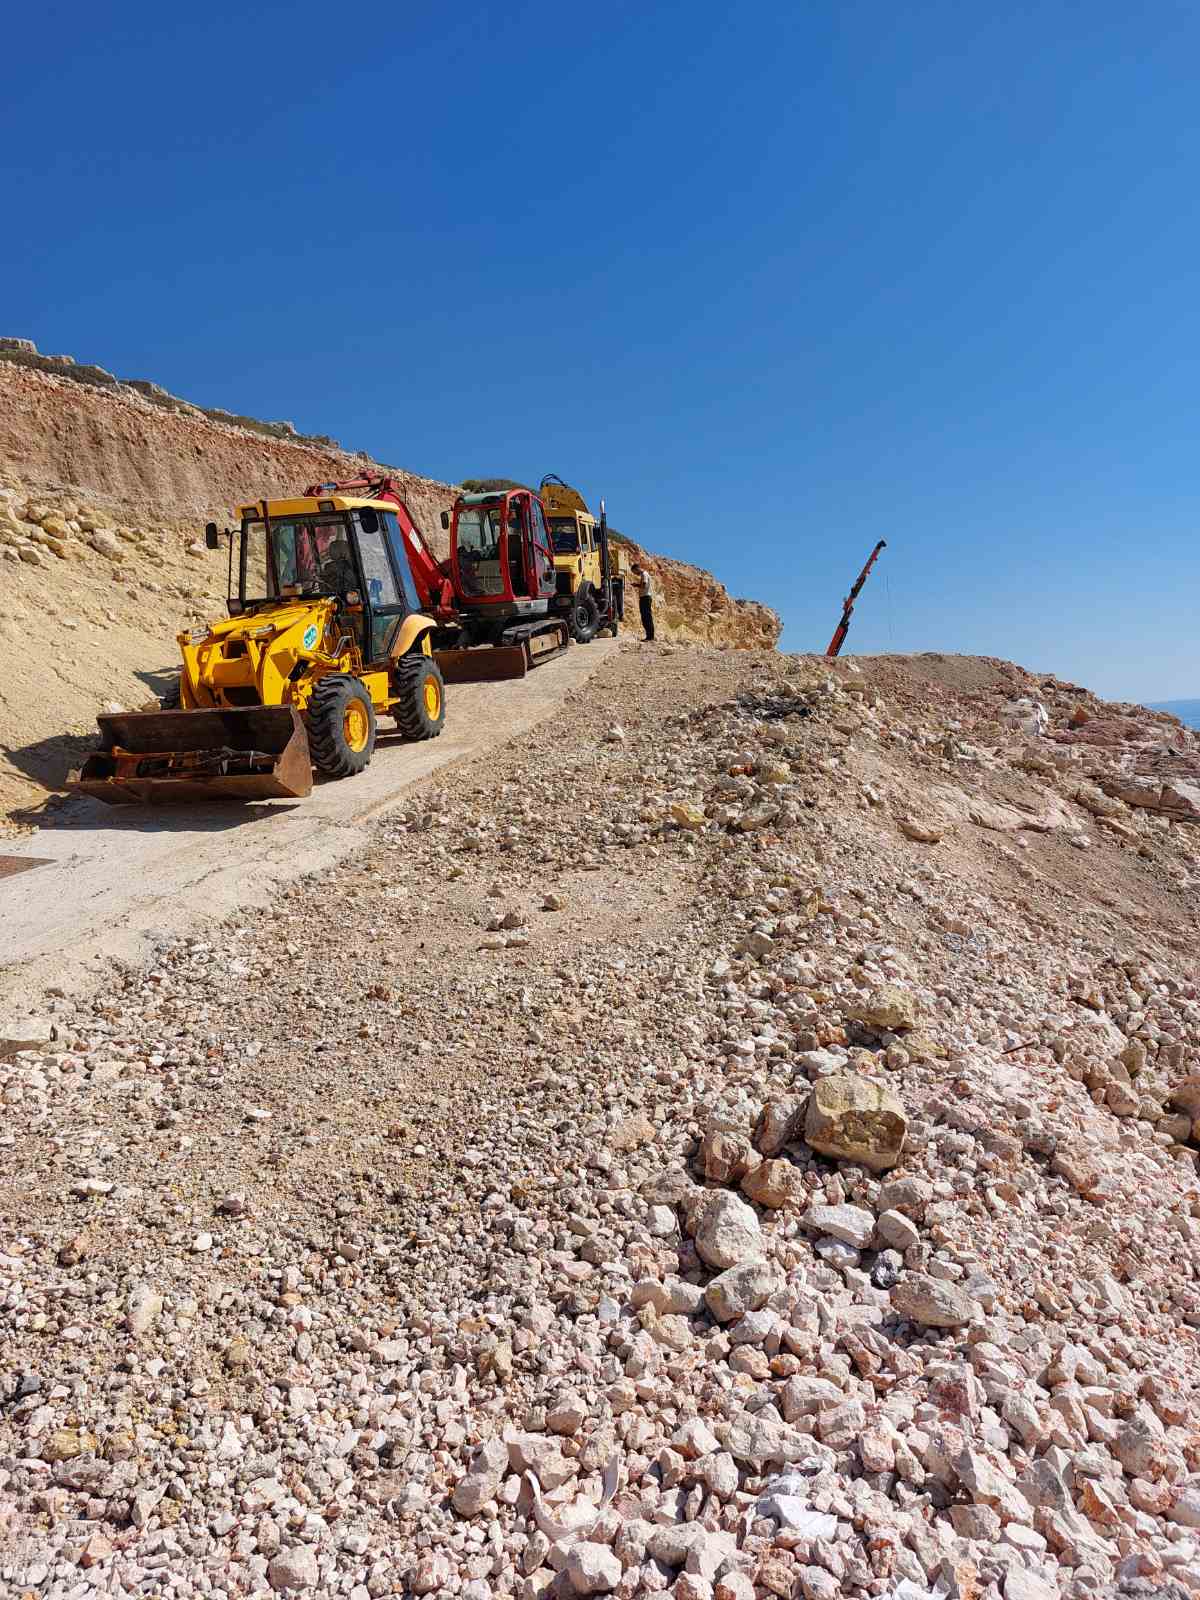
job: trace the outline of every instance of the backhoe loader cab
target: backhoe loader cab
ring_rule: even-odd
[[[419,608],[406,544],[392,504],[345,496],[321,495],[243,505],[239,532],[230,535],[228,618],[178,636],[182,660],[179,681],[158,713],[99,718],[103,748],[88,759],[74,782],[85,791],[111,801],[189,799],[220,794],[251,798],[309,793],[313,767],[328,776],[349,776],[366,768],[375,746],[377,716],[388,714],[408,737],[421,740],[440,734],[444,720],[443,678],[430,649],[435,622]]]

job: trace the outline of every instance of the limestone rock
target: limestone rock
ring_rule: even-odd
[[[15,1013],[2,1013],[0,1017],[0,1059],[24,1050],[42,1050],[49,1047],[54,1037],[54,1028],[49,1019]]]
[[[636,1114],[623,1119],[615,1125],[608,1136],[608,1147],[618,1153],[626,1153],[653,1141],[656,1135],[655,1125],[643,1114]]]
[[[975,1312],[975,1303],[965,1290],[950,1282],[918,1273],[907,1273],[892,1291],[891,1301],[893,1310],[899,1316],[924,1326],[946,1328],[963,1326],[970,1322]]]
[[[807,1203],[808,1195],[801,1172],[790,1162],[782,1159],[770,1159],[751,1167],[742,1177],[741,1190],[754,1202],[768,1209],[800,1209]]]
[[[879,1215],[876,1226],[880,1239],[889,1247],[902,1252],[919,1242],[919,1234],[917,1229],[907,1216],[898,1210],[886,1210]]]
[[[825,1465],[831,1458],[829,1452],[808,1435],[764,1415],[744,1412],[732,1419],[714,1422],[714,1430],[724,1448],[737,1460],[756,1467],[772,1464],[802,1464]]]
[[[275,1591],[304,1590],[315,1588],[319,1581],[319,1569],[314,1552],[308,1546],[297,1546],[280,1552],[270,1561],[267,1574],[270,1585]]]
[[[573,1592],[582,1595],[608,1593],[615,1589],[621,1580],[623,1568],[620,1560],[606,1545],[580,1540],[571,1549],[565,1570]]]
[[[816,1081],[805,1120],[804,1138],[811,1148],[823,1154],[864,1165],[877,1172],[894,1166],[900,1159],[907,1130],[907,1114],[898,1096],[881,1082],[857,1074],[841,1073]]]
[[[711,1315],[719,1322],[729,1322],[765,1305],[772,1295],[783,1287],[783,1276],[777,1267],[765,1261],[754,1261],[743,1265],[734,1266],[720,1273],[710,1281],[704,1292],[705,1303]]]
[[[905,815],[897,819],[900,830],[910,840],[922,843],[937,843],[943,836],[946,826],[929,817],[920,819]]]
[[[769,1101],[763,1106],[755,1125],[752,1142],[756,1150],[765,1158],[777,1157],[787,1144],[798,1137],[803,1124],[805,1102],[800,1100],[784,1100],[780,1101]]]
[[[723,1191],[701,1208],[694,1236],[696,1249],[702,1260],[710,1266],[723,1269],[762,1259],[765,1251],[757,1217],[753,1209],[737,1196]]]
[[[96,529],[88,535],[87,542],[97,553],[114,562],[124,561],[125,552],[120,539],[112,532],[102,529]]]
[[[129,1295],[126,1304],[126,1326],[131,1333],[139,1336],[147,1332],[157,1319],[163,1308],[163,1296],[150,1285],[142,1283],[134,1286]]]
[[[705,1133],[699,1153],[699,1165],[707,1179],[717,1182],[737,1182],[745,1172],[753,1159],[753,1153],[749,1140],[744,1136],[726,1129],[717,1128]]]
[[[493,1438],[484,1443],[477,1453],[468,1472],[456,1487],[451,1498],[455,1509],[462,1515],[471,1516],[476,1514],[493,1499],[509,1466],[509,1446],[505,1440]]]
[[[875,1230],[875,1218],[872,1212],[847,1204],[835,1205],[818,1205],[810,1207],[804,1220],[811,1230],[844,1242],[857,1249],[868,1247]]]
[[[712,1578],[723,1561],[737,1551],[736,1540],[732,1534],[711,1531],[698,1523],[684,1523],[655,1528],[648,1540],[648,1552],[658,1561],[669,1567],[683,1567],[694,1576]]]
[[[880,1031],[899,1032],[915,1028],[920,1020],[915,996],[908,990],[893,984],[883,984],[873,990],[863,999],[849,1003],[845,1010],[847,1020],[860,1022],[870,1028]]]

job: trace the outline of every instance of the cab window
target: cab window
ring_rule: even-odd
[[[377,514],[359,512],[356,516],[359,548],[368,601],[375,607],[394,607],[400,603],[400,598],[389,558],[385,547],[383,531]]]

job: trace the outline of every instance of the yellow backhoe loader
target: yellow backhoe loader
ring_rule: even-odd
[[[377,717],[387,715],[410,740],[440,735],[445,715],[443,677],[431,653],[435,620],[421,611],[396,506],[386,500],[319,494],[243,505],[239,532],[226,531],[229,547],[228,619],[179,636],[182,668],[160,711],[100,716],[101,745],[70,778],[69,786],[112,803],[299,797],[311,792],[314,771],[337,778],[364,770],[375,747]],[[223,537],[212,522],[205,528],[208,547],[219,550]]]

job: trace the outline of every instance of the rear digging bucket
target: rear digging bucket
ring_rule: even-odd
[[[245,800],[304,797],[312,790],[312,765],[303,719],[293,707],[264,707],[100,715],[101,749],[86,758],[82,768],[70,775],[67,786],[113,804],[184,803],[222,798]]]

